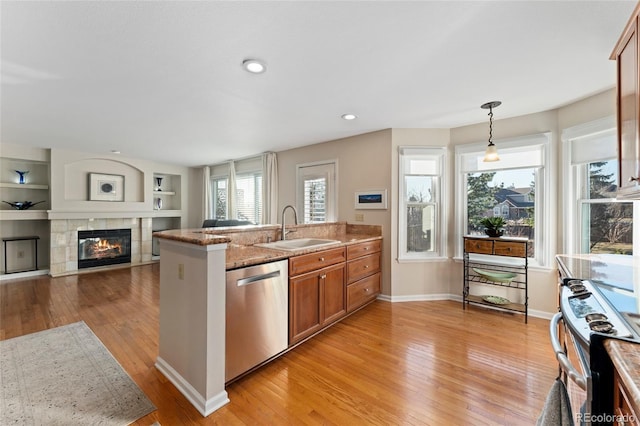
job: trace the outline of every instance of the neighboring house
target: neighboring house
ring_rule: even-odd
[[[527,187],[525,188],[502,188],[495,194],[496,203],[488,214],[488,216],[500,216],[507,220],[516,220],[529,218],[530,214],[534,205],[533,197],[531,193],[531,188]]]

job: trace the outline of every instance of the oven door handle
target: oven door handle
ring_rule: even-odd
[[[550,324],[550,336],[552,347],[555,353],[556,358],[560,365],[560,367],[568,376],[568,377],[582,389],[587,391],[587,378],[579,373],[577,369],[572,365],[564,350],[560,341],[558,332],[559,324],[563,319],[562,313],[558,311],[552,318]]]

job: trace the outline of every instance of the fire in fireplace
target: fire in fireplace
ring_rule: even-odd
[[[131,229],[116,229],[114,230],[106,230],[78,231],[78,269],[92,267],[110,265],[131,262]]]

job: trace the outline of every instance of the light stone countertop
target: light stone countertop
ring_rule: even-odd
[[[183,242],[203,246],[213,244],[228,244],[226,251],[226,266],[227,270],[285,259],[291,257],[323,250],[340,247],[339,244],[324,247],[308,248],[292,251],[278,250],[256,246],[253,244],[266,242],[267,235],[272,241],[277,239],[280,227],[273,225],[260,225],[243,227],[179,229],[154,232],[154,237]],[[296,234],[291,234],[288,239],[304,238],[308,237],[319,238],[326,238],[340,241],[343,246],[371,240],[382,239],[381,232],[381,227],[373,225],[353,225],[340,222],[328,224],[300,225],[287,226],[288,230],[294,229]]]
[[[254,246],[230,244],[227,249],[226,260],[226,270],[232,269],[285,259],[291,257],[314,252],[341,247],[340,244],[322,247],[301,249],[293,251],[286,251]],[[342,235],[333,235],[329,238],[341,241],[342,246],[373,240],[381,239],[381,236],[361,234],[344,234]]]

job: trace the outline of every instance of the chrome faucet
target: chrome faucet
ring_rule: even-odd
[[[297,211],[296,210],[292,205],[287,205],[283,208],[282,213],[282,217],[281,221],[282,223],[281,236],[281,240],[285,240],[286,238],[286,234],[292,231],[286,231],[285,228],[285,213],[288,208],[292,208],[294,215],[294,219],[295,225],[298,225]]]

